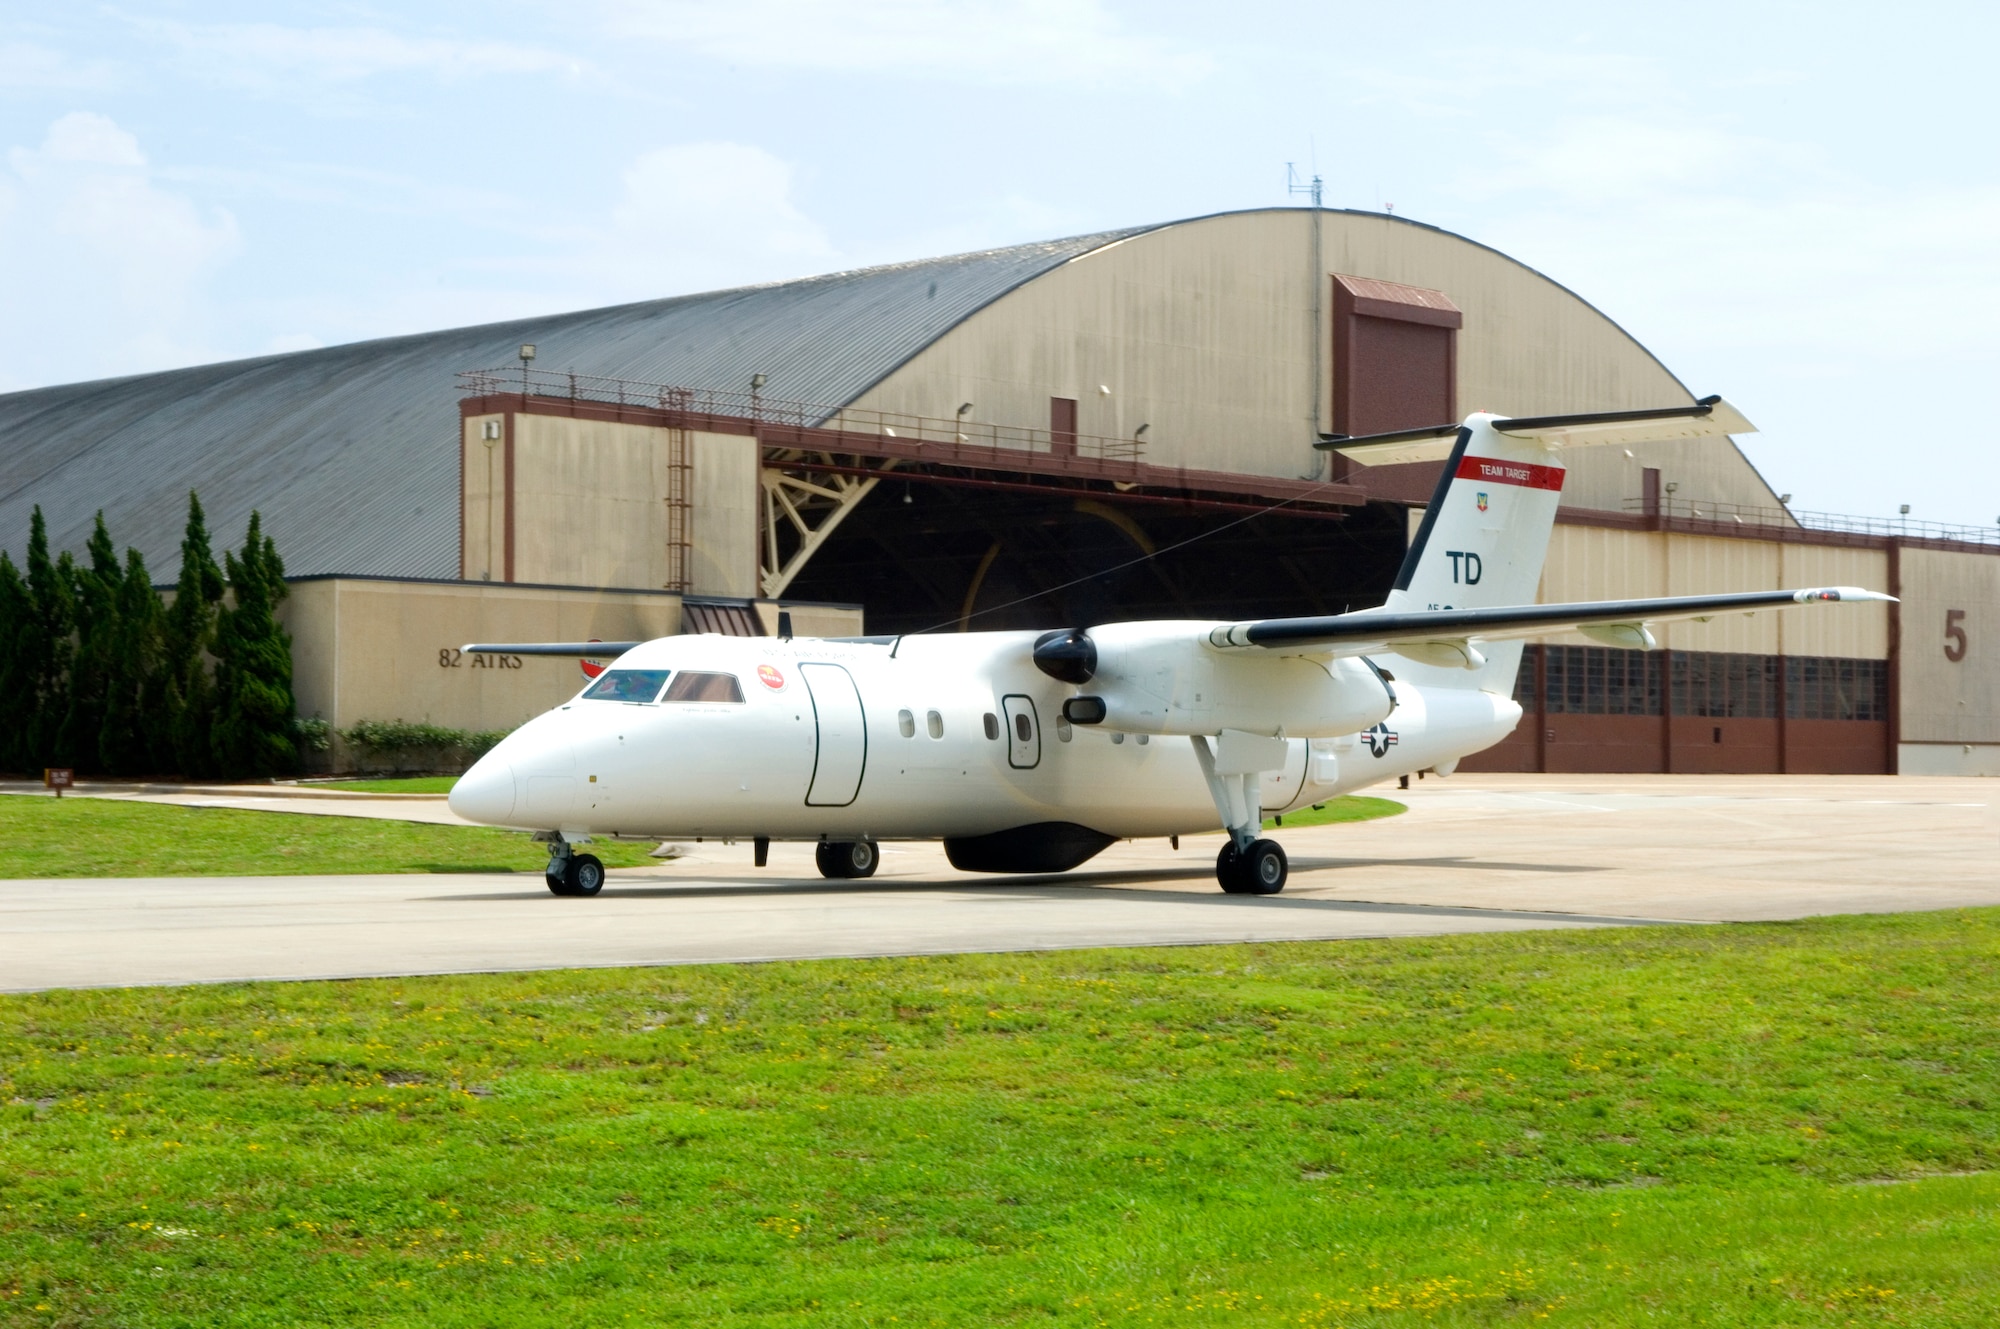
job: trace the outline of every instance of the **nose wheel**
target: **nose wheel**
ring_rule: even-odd
[[[823,877],[834,879],[866,878],[873,875],[879,864],[880,848],[872,841],[863,840],[851,842],[822,842],[815,849],[816,864]]]
[[[1288,877],[1288,860],[1282,847],[1273,840],[1259,839],[1251,842],[1247,849],[1239,850],[1233,841],[1224,846],[1218,857],[1216,871],[1218,880],[1226,894],[1275,895],[1282,890]]]

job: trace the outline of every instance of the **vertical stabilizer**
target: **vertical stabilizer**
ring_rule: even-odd
[[[1535,602],[1565,475],[1558,449],[1536,438],[1510,437],[1493,429],[1494,415],[1474,414],[1463,425],[1384,608],[1393,611],[1459,609],[1523,605]],[[1487,664],[1476,670],[1439,667],[1400,657],[1388,665],[1394,672],[1428,685],[1511,693],[1522,650],[1520,642],[1496,642],[1482,645]]]

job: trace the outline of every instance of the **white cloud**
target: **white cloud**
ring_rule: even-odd
[[[686,47],[715,59],[749,67],[838,71],[937,81],[1008,85],[1062,83],[1078,89],[1141,86],[1177,89],[1204,78],[1213,66],[1207,55],[1124,30],[1097,0],[856,0],[838,5],[815,0],[736,0],[722,5],[702,0],[603,0],[607,21],[614,32]]]
[[[109,117],[92,113],[78,112],[65,115],[52,124],[38,154],[14,151],[17,169],[34,169],[38,162],[80,163],[107,166],[143,167],[146,163],[135,136],[119,128]]]
[[[559,265],[585,276],[611,299],[636,299],[802,275],[838,265],[838,252],[823,228],[804,213],[793,198],[793,167],[762,148],[727,141],[666,146],[640,154],[622,173],[622,192],[606,223],[571,238],[572,254]]]
[[[293,27],[267,23],[195,25],[142,19],[135,24],[141,32],[176,49],[190,72],[203,79],[265,93],[293,95],[360,83],[381,76],[419,74],[450,81],[495,75],[549,73],[582,74],[585,66],[573,56],[537,47],[506,42],[411,36],[373,27]]]
[[[30,90],[100,90],[108,87],[115,81],[110,67],[102,62],[77,62],[61,51],[29,42],[0,42],[0,90],[15,92]]]
[[[236,221],[225,209],[201,207],[185,195],[160,187],[134,137],[104,115],[75,111],[52,122],[39,148],[11,148],[0,184],[0,250],[34,256],[34,262],[0,265],[0,303],[14,314],[0,330],[0,345],[17,376],[58,347],[66,354],[63,377],[84,373],[131,372],[204,358],[200,294],[205,281],[241,244]]]

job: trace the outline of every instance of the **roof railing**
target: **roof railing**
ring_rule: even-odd
[[[680,413],[752,420],[757,423],[856,433],[915,443],[929,442],[1012,449],[1132,463],[1142,460],[1146,441],[1135,436],[1119,438],[970,420],[963,417],[935,417],[789,400],[754,391],[685,387],[522,366],[465,371],[456,374],[464,396],[514,394],[658,409]]]
[[[1641,498],[1625,498],[1622,508],[1628,513],[1764,528],[1798,528],[1872,536],[1982,544],[2000,544],[2000,523],[1992,527],[1967,526],[1897,517],[1888,518],[1753,505],[1665,496],[1652,505]]]

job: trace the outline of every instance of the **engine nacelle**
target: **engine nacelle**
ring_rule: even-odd
[[[1387,682],[1362,660],[1259,651],[1219,651],[1207,645],[1208,622],[1105,625],[1088,631],[1096,666],[1079,687],[1088,695],[1073,700],[1064,710],[1070,721],[1138,734],[1213,735],[1225,730],[1306,738],[1349,734],[1378,724],[1396,704]]]

